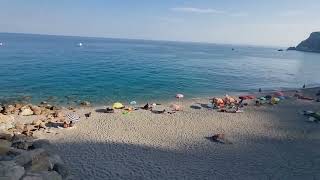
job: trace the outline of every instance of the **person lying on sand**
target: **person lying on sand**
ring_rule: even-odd
[[[108,113],[114,113],[114,109],[112,108],[107,107],[105,112]]]
[[[141,108],[141,109],[148,110],[152,110],[152,108],[148,103],[142,107]]]
[[[300,94],[296,93],[295,95],[294,93],[294,97],[297,97],[298,99],[309,100],[315,100],[313,98],[304,96]]]
[[[225,134],[216,134],[212,136],[211,139],[212,141],[217,142],[224,144],[232,144],[232,142],[230,142],[230,141],[226,139]]]
[[[70,123],[67,123],[66,120],[63,124],[63,128],[69,128],[74,126],[74,124],[71,120]]]
[[[162,114],[166,112],[165,108],[164,110],[151,110],[152,113],[157,114]]]

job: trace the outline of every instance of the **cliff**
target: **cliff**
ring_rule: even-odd
[[[291,47],[287,49],[289,50],[305,51],[307,52],[316,52],[320,53],[320,32],[313,32],[309,37],[309,38],[303,41],[295,48]]]

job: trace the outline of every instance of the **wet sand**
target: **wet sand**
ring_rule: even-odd
[[[259,107],[251,105],[245,108],[243,113],[223,113],[205,108],[195,109],[189,107],[195,103],[208,104],[208,99],[192,99],[172,102],[183,105],[184,111],[173,114],[155,114],[145,110],[139,110],[124,115],[120,110],[113,114],[96,112],[100,107],[76,109],[76,113],[82,117],[73,129],[53,129],[57,133],[42,134],[40,138],[48,138],[53,144],[53,149],[64,159],[75,179],[222,179],[320,179],[320,123],[314,123],[306,122],[308,118],[298,113],[303,110],[320,111],[320,103],[318,102],[290,98],[281,102],[277,105],[266,105]],[[224,133],[231,144],[223,144],[211,141],[206,138],[217,133]],[[305,90],[304,95],[314,95],[320,88]],[[88,112],[92,112],[92,116],[87,119],[83,115]],[[162,106],[168,110],[170,102]],[[292,95],[293,91],[285,94]]]

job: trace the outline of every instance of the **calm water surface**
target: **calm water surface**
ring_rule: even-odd
[[[59,103],[67,103],[70,99],[89,100],[98,103],[112,102],[117,100],[126,101],[135,100],[139,101],[172,99],[176,93],[182,93],[189,97],[205,96],[230,92],[255,91],[259,88],[268,89],[301,87],[304,83],[312,85],[320,84],[320,54],[291,51],[278,52],[276,48],[189,43],[134,40],[91,38],[56,36],[13,34],[0,33],[0,40],[3,44],[0,48],[0,100],[5,101],[24,96],[32,96],[32,101],[37,102],[50,98]],[[82,47],[76,46],[80,42],[84,43]]]

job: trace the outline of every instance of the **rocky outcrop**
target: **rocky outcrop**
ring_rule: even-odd
[[[59,125],[62,126],[65,121],[65,116],[59,107],[54,106],[47,104],[36,105],[28,104],[16,104],[14,105],[0,105],[0,180],[4,179],[21,180],[33,180],[37,179],[42,180],[58,180],[71,179],[68,168],[57,154],[55,154],[48,140],[37,140],[33,137],[40,137],[42,133],[52,133],[51,128]],[[22,117],[27,116],[36,116],[32,122],[28,121],[20,121],[19,118],[15,119],[18,114]]]
[[[0,161],[0,179],[7,179],[14,180],[18,180],[24,175],[25,171],[24,167],[20,166],[15,163],[11,161]]]
[[[296,47],[290,47],[288,48],[286,49],[288,50],[296,50]]]
[[[320,53],[320,32],[314,32],[310,34],[309,38],[303,41],[296,47],[295,48],[293,47],[288,48],[288,50],[293,50],[309,52],[316,52]]]
[[[67,167],[62,160],[58,155],[53,153],[52,149],[48,141],[41,140],[37,140],[33,138],[22,135],[16,135],[12,137],[10,134],[0,134],[0,179],[5,179],[18,180],[22,179],[29,180],[39,179],[40,180],[56,180],[71,179],[69,171]],[[27,143],[27,146],[24,145],[20,147],[15,145],[19,145]]]

